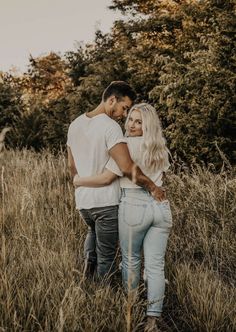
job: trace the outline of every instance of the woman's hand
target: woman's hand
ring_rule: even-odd
[[[73,179],[73,184],[75,188],[78,188],[80,186],[79,179],[80,178],[78,174],[76,174]]]

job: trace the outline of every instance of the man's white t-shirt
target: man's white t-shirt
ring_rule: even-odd
[[[74,120],[69,127],[68,134],[67,144],[70,148],[72,153],[77,171],[80,177],[86,177],[102,173],[109,159],[109,150],[118,143],[126,142],[120,127],[115,121],[105,114],[101,114],[90,118],[83,114]],[[118,179],[106,186],[97,188],[79,187],[75,190],[76,209],[88,209],[98,207],[117,205],[119,202],[119,194],[120,188]]]

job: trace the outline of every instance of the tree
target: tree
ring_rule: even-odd
[[[5,73],[1,73],[0,76],[0,130],[6,127],[10,127],[12,130],[7,134],[6,139],[6,145],[14,146],[14,140],[12,141],[13,132],[14,128],[17,124],[21,113],[23,109],[23,104],[21,98],[22,95],[19,88],[14,84],[14,80],[12,75]]]
[[[112,8],[120,10],[125,13],[131,13],[134,18],[125,23],[120,23],[124,30],[131,34],[134,45],[127,56],[128,70],[132,70],[131,81],[144,100],[151,100],[158,110],[165,128],[165,133],[172,152],[176,152],[184,160],[190,162],[195,160],[207,162],[221,163],[221,157],[217,150],[218,148],[226,154],[231,162],[235,163],[235,98],[235,7],[233,3],[219,0],[201,1],[171,1],[137,0],[133,1],[125,0],[114,0]]]
[[[75,84],[75,88],[68,98],[74,105],[72,108],[72,117],[75,117],[85,112],[94,108],[101,100],[102,93],[103,91],[111,81],[118,80],[127,80],[129,74],[127,68],[122,52],[123,50],[115,45],[116,41],[110,34],[102,34],[101,31],[96,31],[95,43],[86,45],[86,47],[82,52],[81,48],[74,52],[70,52],[66,54],[67,59],[69,63],[70,71],[69,75],[72,77]]]
[[[66,98],[73,90],[73,85],[68,73],[68,68],[65,61],[61,59],[55,52],[48,55],[40,58],[30,58],[30,66],[28,72],[21,76],[13,76],[5,74],[4,81],[0,87],[0,108],[2,108],[1,119],[3,126],[12,125],[12,129],[9,134],[7,142],[9,146],[24,148],[33,148],[38,151],[43,148],[48,147],[55,151],[60,149],[60,145],[65,143],[66,132],[65,127],[70,121],[68,114],[68,107],[63,108],[67,103]]]
[[[103,34],[97,30],[94,43],[79,47],[76,51],[67,52],[63,58],[54,53],[35,59],[31,57],[29,71],[20,78],[15,78],[0,88],[4,91],[9,108],[2,106],[3,124],[13,121],[13,114],[21,113],[20,119],[26,118],[35,119],[35,128],[40,129],[42,139],[37,147],[51,146],[54,150],[64,143],[68,124],[77,116],[94,108],[100,101],[103,90],[112,80],[125,80],[134,87],[138,95],[137,101],[148,101],[154,104],[161,118],[170,150],[188,163],[195,161],[221,165],[223,153],[232,163],[236,163],[235,140],[236,119],[235,108],[236,77],[235,73],[236,61],[235,54],[236,6],[233,2],[220,0],[162,0],[113,0],[110,8],[119,10],[124,14],[130,15],[127,19],[115,22],[110,34]],[[0,106],[5,104],[4,98],[0,96]],[[43,125],[39,126],[40,120]]]
[[[23,75],[19,81],[23,92],[24,93],[23,98],[26,104],[28,103],[29,106],[36,101],[44,105],[48,105],[50,101],[55,100],[59,98],[65,94],[72,86],[72,82],[68,74],[69,69],[66,63],[58,54],[52,52],[47,55],[40,57],[34,59],[31,55],[29,60],[30,62],[28,72]]]
[[[175,44],[175,57],[166,57],[160,75],[160,83],[149,93],[157,105],[161,104],[161,115],[167,119],[166,134],[172,151],[176,151],[184,160],[191,162],[195,160],[214,163],[219,165],[223,162],[217,149],[222,150],[232,163],[236,163],[235,138],[236,120],[235,105],[236,77],[235,72],[236,62],[235,55],[236,47],[234,33],[236,26],[235,8],[232,4],[221,1],[204,1],[194,4],[182,6],[183,15],[182,24],[182,29]]]

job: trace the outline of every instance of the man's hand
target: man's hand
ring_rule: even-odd
[[[156,186],[152,192],[151,190],[151,194],[156,201],[161,201],[166,200],[166,190],[162,187],[158,187]]]
[[[149,188],[151,194],[156,201],[161,201],[166,200],[166,190],[162,187],[157,187],[153,182],[152,187],[151,191]],[[135,164],[132,167],[132,182],[137,183],[137,179],[139,175],[140,171],[139,167]]]
[[[142,171],[132,160],[129,153],[128,149],[127,144],[123,143],[119,143],[112,147],[109,151],[110,155],[115,161],[125,176],[126,176],[134,183],[150,192],[154,199],[158,201],[162,201],[166,199],[166,194],[164,189],[156,186],[154,182],[145,175]]]

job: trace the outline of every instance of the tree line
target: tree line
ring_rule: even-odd
[[[133,86],[138,96],[137,101],[148,101],[155,107],[161,119],[168,145],[172,154],[188,164],[195,162],[212,163],[217,166],[222,165],[222,158],[234,165],[236,161],[236,113],[235,109],[236,103],[236,36],[236,6],[233,1],[213,0],[174,0],[159,1],[153,0],[113,0],[109,9],[121,11],[126,19],[114,22],[112,29],[108,34],[96,31],[94,43],[83,46],[79,45],[76,50],[69,51],[62,55],[53,53],[37,58],[30,57],[28,69],[24,74],[18,76],[1,72],[0,77],[0,129],[7,126],[12,128],[7,135],[6,143],[8,147],[33,148],[38,151],[47,147],[55,153],[65,146],[68,125],[76,116],[92,109],[100,100],[102,91],[112,80],[125,80]]]

